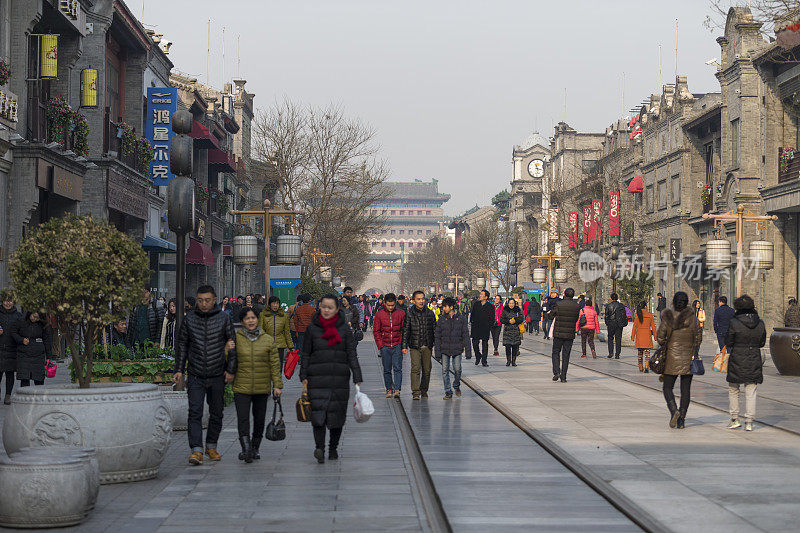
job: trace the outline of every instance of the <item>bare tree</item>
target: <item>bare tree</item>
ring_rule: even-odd
[[[464,240],[469,263],[473,266],[472,273],[483,276],[487,270],[493,273],[507,292],[512,288],[513,272],[519,243],[515,235],[516,231],[513,225],[493,218],[473,225]]]
[[[749,5],[754,21],[762,23],[761,31],[765,36],[774,33],[775,27],[783,21],[797,21],[800,16],[800,0],[755,0],[745,3],[740,0],[709,0],[709,5],[711,12],[706,18],[704,25],[711,31],[723,30],[730,7],[737,7]]]

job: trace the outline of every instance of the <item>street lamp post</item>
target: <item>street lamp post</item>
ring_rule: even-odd
[[[453,275],[448,276],[448,279],[454,279],[454,293],[459,290],[459,280],[463,280],[465,278],[464,277],[457,274]]]
[[[743,253],[743,235],[745,222],[755,222],[765,227],[766,221],[779,219],[774,215],[757,215],[749,211],[745,213],[743,205],[739,204],[736,211],[730,211],[724,214],[712,214],[706,213],[701,216],[705,219],[710,219],[714,220],[714,227],[720,231],[723,227],[725,222],[733,221],[735,224],[735,230],[737,247],[736,286],[736,298],[740,297],[742,289]]]
[[[276,216],[286,217],[286,225],[294,223],[294,216],[304,214],[300,211],[276,209],[271,209],[271,202],[266,198],[263,203],[263,209],[247,210],[238,210],[230,211],[230,214],[240,217],[240,223],[244,223],[249,219],[263,219],[263,236],[265,243],[265,295],[268,299],[270,292],[270,240],[272,232],[272,218]]]
[[[550,252],[544,255],[532,255],[530,259],[539,260],[546,260],[547,262],[546,294],[548,297],[550,292],[550,286],[551,278],[553,274],[553,261],[558,260],[566,259],[566,256],[556,255],[555,252]]]

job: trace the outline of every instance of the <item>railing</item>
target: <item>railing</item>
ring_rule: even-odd
[[[122,135],[123,131],[118,122],[112,121],[110,117],[110,109],[106,106],[104,115],[103,144],[103,153],[108,157],[113,157],[123,163],[141,173],[142,169],[139,169],[136,160],[135,153],[127,154],[123,153],[122,146]]]
[[[63,150],[72,150],[75,144],[75,131],[66,131],[62,137],[58,138],[52,133],[47,117],[47,109],[46,102],[37,97],[31,97],[28,101],[28,107],[26,133],[28,139],[33,142],[38,142],[45,143],[56,142],[60,144]]]
[[[800,178],[800,153],[790,148],[779,148],[779,165],[778,182],[780,183]]]

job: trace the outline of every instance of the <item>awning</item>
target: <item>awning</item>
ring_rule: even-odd
[[[213,254],[210,246],[190,238],[190,243],[185,257],[186,264],[194,264],[208,266],[213,266]]]
[[[628,186],[628,193],[639,193],[643,191],[643,175],[636,175],[631,181]]]
[[[221,172],[236,172],[236,164],[231,154],[218,148],[213,148],[208,150],[208,165],[214,167]]]
[[[144,250],[149,252],[164,253],[176,253],[176,245],[164,239],[147,234],[141,244]]]
[[[202,148],[209,149],[218,148],[218,141],[214,135],[210,133],[209,129],[199,122],[195,120],[192,123],[192,129],[189,136],[195,139],[195,146]]]

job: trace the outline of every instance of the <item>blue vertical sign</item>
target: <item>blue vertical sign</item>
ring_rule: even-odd
[[[177,88],[155,88],[149,87],[147,92],[146,136],[153,149],[153,160],[150,166],[150,175],[155,186],[166,186],[174,176],[170,169],[170,141],[175,134],[172,129],[172,118],[177,109]]]

